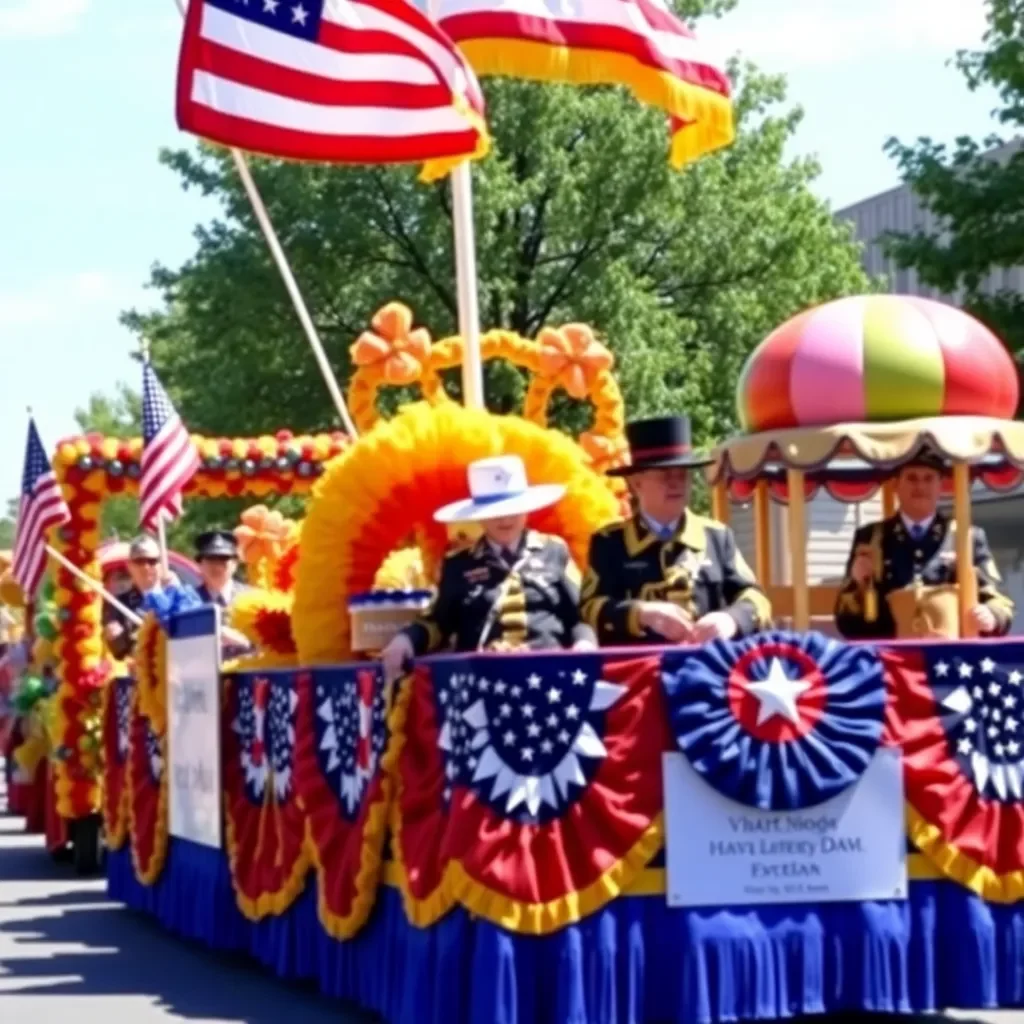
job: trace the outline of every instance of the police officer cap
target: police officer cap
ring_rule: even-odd
[[[196,539],[196,559],[233,559],[238,557],[238,548],[236,539],[231,532],[220,530],[206,531]]]
[[[129,561],[155,561],[160,559],[160,550],[158,542],[151,536],[144,534],[134,538],[129,547]]]
[[[933,448],[929,446],[922,446],[917,453],[904,464],[903,468],[920,467],[934,470],[940,473],[948,472],[949,468],[947,461]]]

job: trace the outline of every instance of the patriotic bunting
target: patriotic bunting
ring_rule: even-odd
[[[123,846],[128,833],[128,813],[129,791],[127,784],[127,763],[130,755],[134,682],[130,677],[119,677],[109,682],[104,689],[103,727],[104,775],[103,798],[104,833],[107,849],[118,850]]]
[[[227,850],[239,909],[252,921],[283,912],[302,891],[310,864],[305,844],[305,818],[297,796],[294,775],[298,697],[292,673],[259,675],[235,674],[227,691],[222,731],[223,749],[222,762]]]
[[[299,714],[296,784],[306,812],[307,830],[317,871],[319,917],[326,931],[338,938],[350,938],[365,922],[373,906],[381,870],[392,788],[386,756],[388,737],[383,679],[377,664],[323,670],[298,676]]]
[[[994,902],[1015,902],[1024,896],[1024,643],[1011,641],[1003,643],[984,642],[891,647],[881,655],[889,680],[888,733],[903,750],[909,837],[947,876]]]
[[[767,632],[736,642],[718,641],[693,650],[665,654],[663,674],[671,723],[678,745],[696,771],[714,788],[731,799],[764,810],[792,810],[822,804],[856,782],[869,764],[881,739],[885,706],[885,685],[881,663],[871,648],[848,645],[817,634]]]
[[[412,706],[398,763],[400,832],[395,836],[408,887],[427,878],[441,891],[438,906],[454,899],[485,918],[523,933],[544,934],[594,911],[620,893],[640,873],[662,842],[661,754],[670,743],[660,694],[659,657],[606,660],[599,655],[436,658],[413,678]]]
[[[137,697],[133,696],[131,710],[130,735],[130,751],[126,772],[126,782],[129,792],[129,830],[131,850],[136,876],[144,885],[154,885],[162,872],[168,845],[168,801],[166,771],[166,739],[164,734],[155,731],[150,720],[142,714]]]

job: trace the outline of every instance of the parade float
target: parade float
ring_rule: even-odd
[[[751,358],[738,391],[745,433],[718,448],[710,474],[721,518],[728,498],[789,501],[793,587],[771,590],[795,628],[697,648],[607,649],[592,653],[439,654],[419,660],[388,703],[377,663],[353,645],[364,608],[391,601],[398,624],[451,540],[430,516],[437,506],[464,495],[466,465],[498,451],[521,455],[533,481],[566,483],[566,496],[533,524],[564,537],[581,565],[591,533],[623,512],[623,496],[600,471],[622,458],[622,412],[608,352],[585,328],[561,329],[531,341],[501,335],[484,354],[519,357],[531,378],[523,416],[498,416],[448,400],[440,373],[458,362],[458,338],[435,343],[392,308],[357,345],[351,395],[365,433],[301,479],[318,478],[303,523],[266,522],[266,509],[244,526],[262,583],[231,618],[255,643],[254,655],[216,672],[216,636],[211,634],[208,711],[195,718],[202,679],[183,677],[175,646],[216,629],[212,610],[172,612],[151,629],[163,656],[138,656],[139,672],[112,682],[104,727],[111,896],[157,917],[167,929],[216,949],[248,952],[284,979],[305,979],[392,1022],[721,1021],[846,1010],[901,1012],[1022,1005],[1022,771],[1015,707],[1024,672],[1024,647],[1013,639],[845,644],[805,630],[815,601],[800,570],[802,506],[819,486],[851,500],[869,493],[926,440],[953,461],[958,531],[967,525],[970,477],[1009,487],[1024,466],[1013,366],[997,340],[960,312],[915,300],[870,296],[806,312],[768,338]],[[576,440],[546,426],[544,404],[558,387],[595,404],[594,432]],[[417,383],[424,399],[377,421],[374,396],[381,385]],[[214,728],[220,751],[189,735]],[[758,512],[759,566],[768,534]]]

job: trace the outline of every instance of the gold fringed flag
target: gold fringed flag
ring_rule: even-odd
[[[629,88],[639,101],[665,111],[670,116],[673,165],[680,167],[733,142],[734,128],[730,83],[723,66],[702,45],[688,26],[655,0],[482,0],[437,0],[436,15],[440,28],[457,44],[477,73],[581,85],[617,85]]]

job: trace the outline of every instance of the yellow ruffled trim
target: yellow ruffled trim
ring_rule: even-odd
[[[695,84],[684,82],[669,73],[649,67],[630,55],[606,51],[554,45],[531,41],[503,39],[495,40],[477,39],[460,42],[460,48],[478,74],[507,76],[580,85],[620,85],[628,88],[640,102],[663,110],[688,123],[673,136],[670,158],[677,168],[732,143],[735,136],[733,105],[729,98]]]
[[[141,714],[149,720],[155,733],[164,736],[166,729],[167,670],[167,638],[154,614],[149,613],[144,618],[136,640],[136,690]]]
[[[168,846],[169,823],[168,818],[168,790],[167,779],[169,767],[168,762],[166,736],[160,733],[157,738],[160,747],[163,766],[159,788],[156,819],[154,828],[153,852],[148,870],[143,871],[140,866],[136,840],[136,826],[133,802],[130,795],[134,793],[134,782],[133,753],[130,749],[126,770],[126,785],[129,794],[128,811],[128,825],[134,873],[140,883],[150,887],[159,879],[165,863]],[[137,706],[137,686],[132,701],[132,713],[134,717]],[[134,734],[130,741],[134,742]]]
[[[306,826],[306,839],[318,877],[318,917],[325,930],[333,937],[340,940],[351,938],[366,922],[374,906],[383,863],[383,849],[397,785],[397,762],[405,736],[405,724],[409,702],[400,695],[389,715],[390,739],[380,763],[381,797],[369,811],[361,845],[359,868],[354,883],[355,895],[348,915],[334,913],[326,906],[324,870],[319,851],[313,839],[308,818]]]
[[[105,794],[103,801],[104,840],[107,848],[114,851],[120,850],[128,837],[128,823],[131,791],[128,782],[128,772],[130,758],[125,764],[125,776],[116,821],[112,820]],[[116,676],[104,687],[102,701],[102,712],[104,725],[110,709],[116,684]],[[104,790],[106,787],[106,771],[104,777]]]
[[[452,106],[469,124],[477,133],[477,145],[472,153],[451,157],[444,157],[426,161],[423,166],[419,178],[421,182],[430,184],[443,178],[467,160],[478,161],[489,153],[491,146],[491,140],[485,119],[478,114],[462,96],[453,95]]]
[[[1024,898],[1024,871],[1019,870],[1000,875],[988,866],[980,864],[954,847],[944,839],[940,830],[926,819],[908,803],[906,807],[906,820],[907,834],[911,841],[934,865],[942,875],[956,882],[990,902],[1001,903],[1014,903]]]
[[[541,935],[549,934],[589,916],[623,893],[664,843],[663,816],[659,813],[628,852],[586,888],[544,903],[524,903],[495,892],[467,874],[461,862],[451,861],[446,867],[443,887],[464,907],[498,926],[518,934]]]
[[[280,888],[273,892],[266,892],[253,899],[240,891],[235,881],[239,850],[236,831],[229,809],[225,806],[224,814],[226,844],[233,887],[238,908],[248,920],[256,922],[268,916],[279,916],[285,913],[303,891],[311,864],[308,848],[304,842],[300,844],[294,865]]]
[[[246,673],[298,668],[298,655],[286,655],[268,651],[262,651],[256,654],[228,660],[222,665],[222,674]]]
[[[425,898],[415,896],[411,891],[407,867],[404,861],[401,838],[402,833],[401,804],[403,790],[401,774],[398,769],[396,752],[395,759],[395,774],[394,797],[390,815],[393,860],[389,867],[389,877],[393,879],[400,891],[407,919],[416,927],[425,928],[437,922],[454,906],[456,901],[450,887],[446,885],[446,871],[441,870],[438,886]],[[405,729],[409,705],[412,698],[413,679],[407,676],[401,683],[389,718],[390,730],[390,742],[400,751],[406,740]]]

